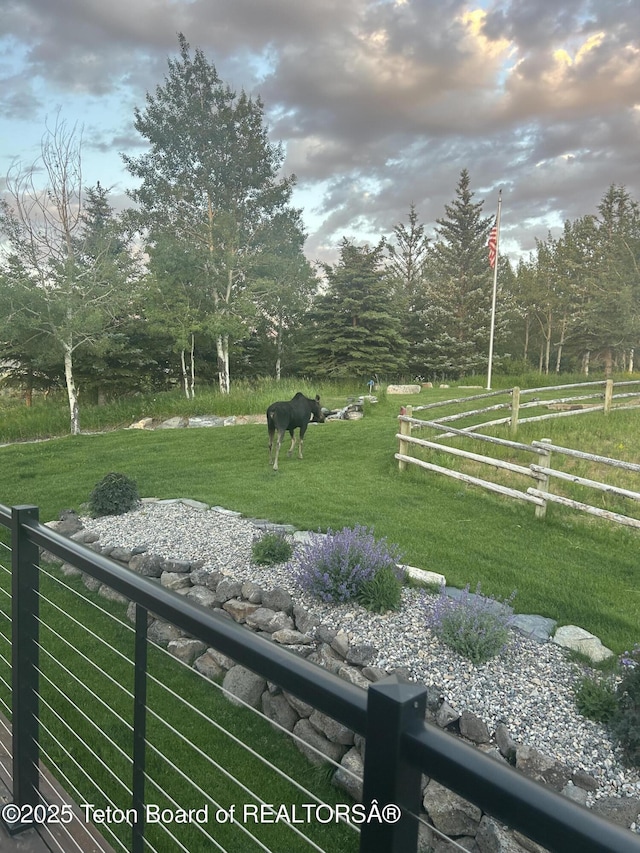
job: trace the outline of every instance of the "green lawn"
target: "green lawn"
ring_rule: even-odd
[[[515,610],[552,616],[562,624],[577,624],[596,634],[617,653],[637,643],[640,608],[637,557],[638,533],[603,522],[593,522],[561,507],[550,506],[545,521],[534,519],[533,509],[414,468],[401,473],[394,459],[399,403],[423,404],[426,393],[409,399],[383,398],[377,406],[368,406],[364,420],[310,426],[305,440],[305,460],[282,458],[279,473],[268,466],[266,426],[252,426],[166,431],[120,431],[0,448],[2,504],[33,503],[40,505],[42,521],[55,518],[63,507],[80,507],[97,481],[109,471],[120,471],[136,479],[142,496],[189,497],[310,530],[365,524],[401,547],[407,563],[443,573],[452,585],[481,584],[484,592],[506,598],[516,588]],[[544,423],[537,434],[569,446],[593,432],[595,445],[614,446],[622,441],[631,459],[640,456],[638,430],[629,428],[629,413],[613,413],[606,419],[599,414],[570,418]],[[431,391],[428,400],[460,391]],[[336,406],[341,397],[322,395]]]

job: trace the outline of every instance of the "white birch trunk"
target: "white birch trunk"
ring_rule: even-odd
[[[195,352],[195,337],[192,332],[191,338],[190,361],[190,395],[192,399],[195,397],[195,360],[194,356]]]
[[[180,352],[182,381],[184,392],[187,399],[190,397],[189,390],[188,378],[186,366],[185,351],[183,347]]]
[[[229,339],[228,335],[219,335],[216,340],[217,357],[218,363],[219,383],[220,391],[226,395],[230,392],[229,354]]]
[[[70,415],[70,428],[72,436],[80,433],[80,429],[78,399],[73,374],[73,360],[72,355],[73,351],[71,345],[64,343],[64,361],[65,377],[68,396]]]

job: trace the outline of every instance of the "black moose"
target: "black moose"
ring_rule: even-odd
[[[278,456],[285,431],[289,431],[292,439],[292,443],[287,455],[291,457],[296,441],[293,430],[299,429],[298,450],[299,459],[303,458],[302,448],[304,436],[310,419],[322,423],[325,419],[320,405],[320,398],[317,394],[315,399],[308,398],[299,392],[289,401],[281,401],[272,403],[267,410],[267,421],[269,437],[269,462],[272,462],[272,450],[274,435],[278,433],[273,469],[278,471]]]

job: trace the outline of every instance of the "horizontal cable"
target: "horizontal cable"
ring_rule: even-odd
[[[41,618],[37,617],[39,623],[57,637],[63,643],[97,671],[131,698],[133,698],[133,694],[128,690],[101,667],[60,634],[45,621]],[[50,654],[50,656],[59,663],[55,657]],[[131,664],[132,663],[128,658],[124,658]],[[39,647],[46,651],[42,645]]]
[[[177,694],[173,690],[149,673],[149,678],[179,701],[184,704],[211,725],[283,778],[289,782],[301,792],[320,804],[324,804],[322,800],[294,779],[253,749],[199,709]],[[357,781],[361,781],[359,776],[341,765],[304,740],[275,721],[270,719],[240,698],[234,696],[234,700],[241,704],[249,710],[278,729],[289,738],[302,744],[327,762],[351,775]],[[191,670],[204,679],[212,686],[219,690],[226,696],[231,696],[231,693],[195,670]]]
[[[126,785],[108,765],[97,754],[71,727],[57,711],[40,695],[40,700],[69,732],[74,736],[76,740],[84,746],[87,750],[125,790],[129,791]],[[107,740],[126,761],[131,764],[132,760],[130,756],[106,734],[102,730],[94,721],[77,706],[52,682],[40,672],[46,680],[66,698],[69,702],[86,720],[97,731]],[[64,749],[55,736],[53,736],[56,743]]]
[[[203,751],[156,713],[149,707],[147,711],[197,753],[246,794],[263,805],[269,805],[257,793],[253,791],[221,765]],[[204,796],[207,796],[205,792],[166,756],[161,753],[152,743],[146,741],[149,747],[159,754],[170,767],[190,782],[193,787]],[[288,824],[289,828],[298,835],[303,838],[317,850],[324,853],[323,849],[316,845],[292,824]],[[246,748],[254,755],[253,750]],[[290,777],[285,777],[290,781]]]
[[[105,707],[115,715],[119,716],[104,700],[95,693],[79,678],[53,655],[40,643],[36,646],[42,651],[58,666],[62,669],[98,701]],[[120,688],[129,698],[134,699],[133,694],[121,685],[106,672],[85,656],[71,645],[67,643],[74,651],[78,651],[78,654],[89,663],[91,663],[98,672]],[[65,642],[68,642],[46,624],[45,626]],[[122,717],[118,717],[124,722],[132,728]],[[38,620],[41,624],[45,625],[42,620]]]
[[[69,619],[103,645],[112,651],[130,665],[133,665],[132,661],[125,655],[94,632],[62,608],[55,604],[52,600],[48,599],[40,593],[38,593],[40,599],[53,607],[64,616]]]
[[[179,803],[158,783],[145,772],[145,778],[165,797],[171,802],[175,809],[180,809],[181,807]],[[220,850],[226,853],[225,849],[205,830],[200,825],[198,828],[202,834]],[[213,804],[217,807],[223,808],[217,805],[213,798],[209,798],[212,804]],[[166,827],[162,824],[160,825],[166,829]]]
[[[44,832],[48,837],[49,841],[47,843],[49,847],[52,841],[61,853],[70,853],[70,851],[61,845],[57,838],[51,831],[47,823],[38,824],[38,832],[41,836]],[[83,849],[78,843],[74,836],[70,832],[66,825],[61,821],[58,825],[67,836],[77,850],[83,853]],[[51,805],[46,800],[38,787],[35,792],[44,806],[48,808]]]
[[[41,573],[45,575],[62,587],[93,607],[129,631],[135,634],[135,630],[132,625],[113,614],[88,597],[53,574],[42,568],[40,568]]]
[[[244,707],[255,715],[259,716],[292,740],[303,745],[312,751],[326,762],[345,771],[358,781],[360,777],[341,765],[297,735],[287,729],[276,721],[269,718],[240,697],[236,696],[216,682],[179,660],[179,663],[227,697],[232,697],[234,702]],[[185,699],[174,692],[165,684],[149,673],[149,678],[208,722],[251,753],[251,748],[199,709],[192,705]],[[292,779],[284,774],[276,766],[272,765],[262,756],[258,753],[253,752],[254,756],[299,787],[301,791],[312,796],[318,802],[322,802]],[[173,660],[178,660],[165,649],[159,648],[162,652]]]
[[[79,802],[87,802],[84,796],[44,748],[40,745],[40,750],[46,759],[52,772],[55,771],[55,775],[58,780],[63,779],[65,783],[65,790],[71,790]],[[113,802],[101,788],[86,774],[81,766],[77,765],[79,770],[84,773],[88,780],[93,786],[109,803],[113,809],[117,808]],[[104,828],[112,837],[126,852],[128,848],[123,844],[110,827],[108,823],[104,823]],[[77,764],[71,755],[67,753],[69,758]],[[42,776],[42,771],[38,767],[38,773]]]
[[[223,809],[223,806],[201,788],[188,776],[179,768],[172,763],[166,756],[151,743],[146,741],[148,746],[157,756],[163,760],[187,782],[194,788],[207,800],[218,809]],[[242,831],[260,846],[267,853],[273,853],[261,843],[242,823],[238,823],[234,821]],[[263,802],[258,796],[249,791],[249,795],[261,802]],[[146,777],[153,783],[156,788],[160,787],[154,780],[145,774]],[[301,836],[307,840],[306,836]]]

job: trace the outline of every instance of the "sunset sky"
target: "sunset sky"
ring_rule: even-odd
[[[640,200],[640,16],[636,0],[480,0],[201,0],[0,0],[0,191],[12,163],[29,167],[38,155],[46,123],[53,124],[59,108],[62,120],[83,127],[84,183],[113,187],[112,203],[118,210],[128,203],[124,192],[134,181],[123,168],[120,153],[140,154],[144,142],[133,129],[133,109],[144,106],[145,93],[164,81],[168,58],[178,55],[177,33],[182,31],[193,48],[201,48],[228,85],[262,96],[272,140],[282,142],[286,153],[284,172],[298,175],[294,203],[303,209],[308,257],[332,260],[342,235],[373,243],[405,218],[412,201],[429,234],[451,200],[462,169],[469,169],[475,200],[485,200],[484,213],[495,214],[499,187],[503,192],[501,248],[515,259],[565,221],[593,211],[610,183],[622,184]]]

